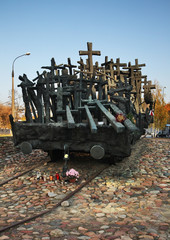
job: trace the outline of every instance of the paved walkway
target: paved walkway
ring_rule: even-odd
[[[100,239],[131,240],[166,240],[170,239],[169,227],[170,219],[169,195],[170,171],[169,161],[170,157],[170,139],[153,139],[141,139],[133,148],[132,155],[121,162],[106,169],[101,175],[97,177],[88,185],[68,201],[64,202],[62,206],[40,218],[5,232],[0,235],[0,240],[4,239],[25,240],[31,239],[38,240],[52,240],[59,239],[64,240],[85,239],[96,240]],[[3,215],[4,209],[0,207],[0,214]]]

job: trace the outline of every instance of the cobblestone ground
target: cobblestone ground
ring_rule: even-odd
[[[65,240],[84,239],[102,240],[106,239],[127,240],[166,240],[170,239],[169,227],[170,219],[169,195],[170,171],[169,161],[170,155],[170,139],[143,138],[134,145],[131,156],[109,167],[73,197],[67,201],[63,202],[61,206],[54,210],[50,213],[31,221],[1,233],[0,240],[4,239],[25,240],[29,239],[42,240],[50,240],[61,239]],[[1,227],[21,219],[22,217],[29,216],[37,211],[52,207],[57,200],[76,188],[77,183],[64,186],[48,182],[36,182],[34,176],[36,172],[32,172],[4,185],[0,189],[1,194],[0,203],[0,223]],[[0,166],[1,168],[0,181],[24,169],[24,167],[34,163],[30,160],[34,159],[36,162],[43,163],[39,170],[50,172],[56,168],[56,163],[44,165],[45,160],[48,160],[48,156],[42,152],[37,150],[33,152],[31,156],[25,156],[13,148],[11,140],[7,139],[3,141],[0,139],[1,151],[0,155],[1,159]],[[80,156],[68,164],[80,172],[80,180],[84,180],[85,176],[88,177],[88,172],[92,169],[97,168],[97,161],[92,163],[90,158]],[[59,173],[62,168],[62,163],[58,162],[57,166]],[[53,197],[47,196],[49,191],[54,193]],[[79,159],[83,162],[78,161]]]

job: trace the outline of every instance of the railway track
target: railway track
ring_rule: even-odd
[[[1,222],[4,226],[0,228],[0,233],[15,227],[19,225],[49,213],[61,205],[61,203],[69,199],[97,176],[105,169],[109,167],[109,164],[98,163],[97,167],[95,162],[91,163],[89,157],[85,156],[86,166],[82,164],[78,163],[78,158],[83,159],[83,156],[77,156],[75,160],[72,161],[68,164],[80,172],[80,178],[77,183],[72,184],[63,182],[58,182],[57,184],[53,181],[48,180],[46,181],[40,180],[36,180],[36,170],[43,172],[47,168],[49,175],[53,170],[53,174],[56,170],[61,173],[63,164],[62,160],[57,163],[51,162],[48,158],[45,165],[39,164],[11,177],[0,183],[0,204],[4,210],[3,214],[1,214]],[[48,196],[48,193],[52,193],[56,194],[56,198]]]
[[[129,167],[136,165],[137,167],[137,162],[133,162],[132,166],[131,158],[127,158],[115,165],[113,165],[109,169],[110,164],[102,161],[93,160],[87,155],[82,154],[77,154],[72,156],[71,155],[71,159],[68,163],[68,168],[74,168],[79,172],[80,176],[79,181],[73,184],[70,183],[62,184],[62,182],[58,182],[57,184],[53,181],[48,180],[46,181],[40,180],[36,180],[36,173],[38,170],[42,172],[46,171],[47,175],[57,172],[61,175],[63,165],[63,161],[54,162],[50,162],[50,158],[46,156],[45,160],[39,163],[35,166],[30,167],[16,175],[8,178],[1,182],[0,187],[0,206],[1,218],[0,222],[1,224],[0,233],[13,228],[19,225],[32,220],[49,213],[61,205],[61,203],[71,198],[75,194],[80,191],[83,187],[89,183],[101,173],[104,169],[108,168],[108,169],[114,177],[118,176],[119,177],[122,173],[126,175],[126,171]],[[145,149],[145,145],[138,143],[140,144],[135,144],[132,154],[133,158],[138,159],[138,155],[144,147]],[[52,197],[48,193],[53,193],[56,195]]]
[[[5,184],[6,184],[11,181],[16,179],[24,175],[37,168],[38,167],[42,166],[42,162],[41,164],[36,164],[36,166],[30,168],[25,171],[19,173],[14,176],[10,177],[5,180],[1,182],[0,183],[0,187],[4,185]],[[43,163],[46,164],[51,161],[49,160]]]

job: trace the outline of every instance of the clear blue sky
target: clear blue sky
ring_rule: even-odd
[[[146,67],[143,68],[143,74],[148,76],[148,80],[157,80],[164,89],[166,102],[170,102],[170,4],[170,0],[120,0],[107,0],[103,1],[99,0],[63,0],[65,1],[57,0],[7,0],[0,2],[0,29],[1,33],[0,42],[0,103],[7,102],[12,83],[11,79],[12,63],[16,57],[27,52],[31,52],[31,56],[25,56],[16,60],[15,65],[15,87],[20,93],[20,89],[16,87],[20,82],[17,77],[26,73],[30,81],[37,76],[36,71],[42,72],[41,66],[50,65],[51,58],[54,57],[57,64],[66,63],[69,56],[72,60],[72,63],[76,65],[79,58],[78,50],[86,50],[88,41],[93,43],[93,50],[101,50],[101,57],[96,56],[93,61],[104,62],[105,56],[115,59],[120,57],[121,62],[130,62],[134,64],[135,57],[139,59],[139,63],[146,63]]]

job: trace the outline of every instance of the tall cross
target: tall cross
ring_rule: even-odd
[[[64,67],[68,67],[69,68],[69,72],[71,76],[72,74],[72,68],[76,68],[77,66],[76,65],[72,65],[71,63],[71,59],[69,57],[68,60],[68,64],[65,64]]]
[[[108,66],[110,62],[110,60],[108,63],[108,56],[105,56],[105,62],[101,64],[101,66],[105,66],[106,69],[109,69]]]
[[[144,90],[148,91],[152,89],[155,89],[155,85],[152,84],[152,81],[147,81],[147,82],[143,87]]]
[[[93,73],[93,62],[92,57],[93,55],[97,55],[100,56],[101,55],[100,51],[93,51],[92,48],[92,43],[88,42],[87,41],[87,45],[88,51],[79,51],[79,55],[88,55],[89,70],[89,72]]]
[[[145,64],[138,64],[138,59],[135,59],[135,63],[134,68],[135,66],[137,71],[137,69],[141,70],[138,68],[142,67],[145,67],[147,65]]]
[[[85,65],[82,58],[80,56],[80,61],[77,61],[78,65],[79,64],[81,65],[77,67],[82,71],[85,69]]]
[[[120,75],[120,67],[125,67],[128,65],[125,63],[120,63],[120,58],[117,58],[116,61],[117,62],[112,65],[117,68],[116,69],[117,74],[115,75]]]
[[[114,64],[112,57],[109,62],[108,60],[108,58],[106,55],[105,58],[105,63],[102,63],[101,66],[105,66],[105,68],[106,68],[108,73],[110,73],[110,77],[112,77],[110,79],[113,85],[114,86],[115,86],[114,79],[114,69],[113,69],[115,65],[115,62]]]
[[[102,70],[103,68],[104,67],[99,67],[99,65],[97,61],[96,61],[94,66],[93,67],[93,75],[95,75],[98,70]]]
[[[135,59],[135,65],[131,65],[131,62],[129,62],[128,67],[124,67],[123,69],[131,69],[132,71],[137,70],[141,70],[141,67],[147,66],[144,64],[138,64],[138,59]]]
[[[60,66],[63,64],[61,64],[57,66],[53,57],[51,60],[51,66],[43,66],[40,68],[44,69],[48,69],[52,71],[53,72],[55,70],[60,69],[64,69],[64,67]]]

